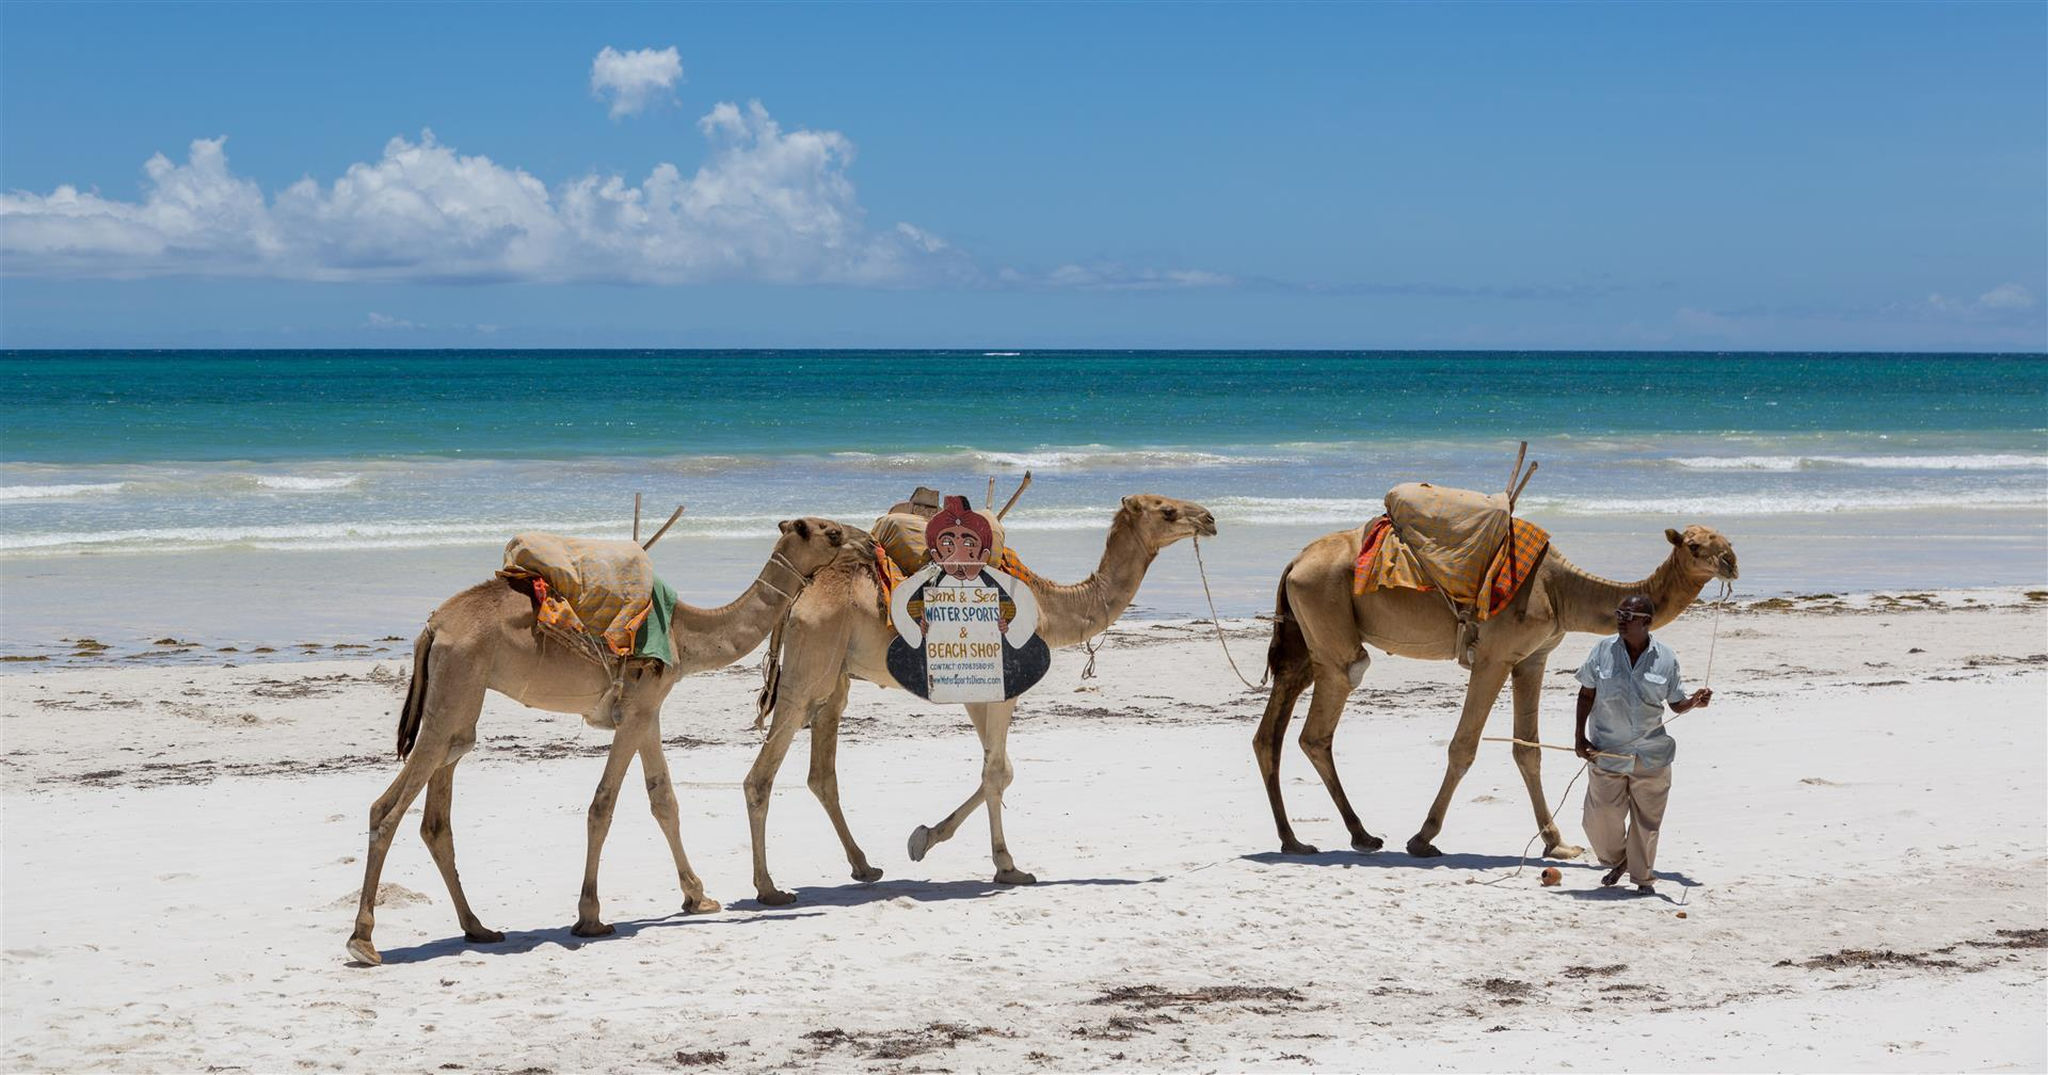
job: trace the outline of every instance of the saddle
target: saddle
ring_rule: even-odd
[[[605,670],[612,684],[585,719],[598,728],[615,728],[621,718],[620,703],[631,657],[668,663],[667,606],[657,610],[657,595],[672,603],[674,594],[656,578],[647,552],[636,542],[572,538],[543,532],[515,534],[506,547],[498,575],[534,599],[535,631],[555,639],[571,651],[594,661]],[[658,634],[644,650],[640,646],[652,613],[660,620]]]
[[[1513,501],[1509,493],[1489,494],[1422,483],[1405,483],[1385,494],[1386,513],[1367,524],[1354,573],[1354,595],[1391,587],[1440,591],[1459,622],[1454,649],[1460,664],[1469,669],[1475,660],[1478,625],[1508,607],[1547,550],[1548,534],[1541,526],[1513,516]]]

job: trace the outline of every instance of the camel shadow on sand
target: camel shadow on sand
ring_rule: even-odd
[[[793,889],[798,901],[788,907],[770,907],[752,899],[737,900],[730,909],[759,912],[762,918],[794,917],[787,913],[792,907],[852,907],[904,898],[920,902],[935,902],[993,897],[1016,891],[1064,886],[1114,886],[1148,884],[1161,879],[1105,878],[1064,878],[1039,881],[1031,885],[1021,886],[999,883],[992,880],[926,881],[903,880]]]
[[[771,916],[718,914],[708,915],[689,915],[680,911],[666,916],[613,922],[614,933],[601,937],[582,937],[574,935],[568,926],[529,930],[507,930],[503,941],[488,943],[471,942],[458,935],[417,945],[386,950],[382,954],[385,965],[414,963],[467,954],[499,956],[524,954],[549,945],[570,950],[634,937],[645,930],[673,927],[691,927],[745,925],[766,921]],[[811,916],[822,912],[795,911],[772,916],[782,918]]]

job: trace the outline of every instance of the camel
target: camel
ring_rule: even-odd
[[[836,770],[836,735],[852,678],[901,689],[886,667],[886,653],[895,629],[882,617],[880,591],[871,561],[845,570],[836,565],[819,573],[770,643],[771,658],[780,653],[781,672],[763,694],[763,709],[773,706],[768,734],[745,781],[757,897],[763,905],[789,905],[796,897],[775,887],[767,866],[765,846],[767,809],[774,778],[797,730],[807,722],[812,730],[809,787],[822,804],[844,848],[855,881],[872,882],[882,877],[854,840],[840,807]],[[1029,579],[1039,610],[1038,636],[1052,649],[1080,644],[1108,629],[1128,607],[1157,553],[1182,538],[1216,535],[1213,515],[1197,503],[1144,493],[1124,498],[1112,523],[1098,567],[1086,580],[1069,586]],[[1016,700],[965,705],[985,752],[981,780],[971,797],[936,826],[918,826],[909,839],[909,858],[919,862],[932,845],[948,839],[976,807],[987,804],[996,882],[1011,885],[1035,884],[1035,877],[1016,868],[1002,831],[1002,795],[1014,776],[1007,752],[1007,734]]]
[[[1285,854],[1314,854],[1317,849],[1298,840],[1287,818],[1278,777],[1284,735],[1299,695],[1313,683],[1315,691],[1299,742],[1333,798],[1357,852],[1378,851],[1384,843],[1364,828],[1342,789],[1332,755],[1334,733],[1349,692],[1359,684],[1370,662],[1366,643],[1398,656],[1432,660],[1453,660],[1457,619],[1439,593],[1388,588],[1353,596],[1352,577],[1365,527],[1325,535],[1308,545],[1282,573],[1268,658],[1272,690],[1252,744]],[[1613,611],[1624,596],[1647,595],[1655,605],[1654,630],[1678,617],[1710,580],[1737,578],[1737,558],[1728,539],[1708,526],[1666,531],[1670,554],[1645,580],[1620,583],[1590,575],[1549,549],[1508,608],[1481,624],[1461,717],[1450,745],[1447,771],[1421,830],[1407,842],[1409,855],[1429,858],[1443,854],[1432,842],[1441,831],[1452,794],[1476,755],[1485,721],[1505,681],[1513,677],[1514,739],[1537,742],[1539,693],[1546,660],[1568,631],[1606,633],[1614,631]],[[1512,747],[1545,844],[1545,858],[1575,859],[1584,849],[1563,843],[1542,791],[1538,747]]]
[[[586,864],[573,934],[585,937],[609,935],[614,928],[600,920],[596,881],[600,856],[624,774],[636,754],[641,761],[650,807],[670,847],[689,914],[720,910],[688,863],[679,836],[677,807],[661,737],[658,710],[681,676],[731,665],[767,637],[796,594],[816,571],[846,550],[869,548],[866,532],[815,517],[784,521],[773,553],[752,584],[732,603],[708,610],[677,602],[670,627],[674,664],[629,660],[617,706],[603,704],[613,682],[606,670],[553,637],[537,633],[531,597],[499,577],[456,594],[434,611],[415,643],[413,674],[398,725],[397,750],[405,765],[370,810],[370,832],[361,897],[347,951],[366,965],[382,963],[372,940],[376,891],[389,844],[408,807],[423,788],[428,793],[420,832],[451,894],[465,938],[474,943],[502,942],[504,935],[481,924],[465,898],[456,870],[450,820],[455,766],[473,745],[486,690],[494,690],[534,709],[585,715],[586,723],[614,732],[608,758],[588,815]]]

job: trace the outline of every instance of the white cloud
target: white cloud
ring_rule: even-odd
[[[2031,293],[2020,284],[2007,282],[1994,288],[1977,299],[1975,305],[1984,310],[2018,310],[2031,309],[2036,303]]]
[[[424,130],[417,140],[393,137],[376,160],[353,164],[329,183],[304,178],[267,196],[253,180],[232,174],[222,138],[194,140],[183,164],[155,154],[145,165],[141,198],[128,202],[64,185],[47,194],[17,191],[0,195],[0,275],[114,278],[222,276],[341,282],[367,281],[691,284],[724,281],[899,287],[943,286],[1110,291],[1160,291],[1241,286],[1241,280],[1205,270],[1134,268],[1114,263],[1066,264],[1047,272],[985,269],[937,233],[907,222],[871,229],[849,173],[855,145],[840,132],[784,128],[759,102],[718,104],[697,122],[708,149],[703,163],[688,173],[673,163],[658,164],[640,182],[594,173],[551,185],[522,169],[457,151]]]
[[[414,322],[373,311],[367,314],[366,323],[368,328],[383,330],[406,330],[419,328]]]
[[[2008,316],[2031,309],[2037,304],[2029,289],[2017,283],[2007,282],[1999,285],[1971,301],[1958,300],[1936,293],[1929,294],[1925,305],[1934,312],[1965,317],[1976,315]]]
[[[593,96],[610,101],[610,117],[617,119],[641,111],[663,94],[672,89],[683,73],[678,49],[672,46],[663,50],[641,49],[621,52],[607,45],[593,60],[591,71],[591,89]]]
[[[1133,268],[1113,263],[1100,263],[1085,265],[1068,263],[1043,273],[1033,274],[1010,269],[1003,270],[998,277],[1001,282],[1015,287],[1102,291],[1153,291],[1232,287],[1240,282],[1234,277],[1204,270]]]
[[[254,181],[231,174],[222,139],[198,139],[181,165],[158,154],[147,163],[141,200],[121,201],[63,186],[48,194],[0,193],[0,270],[12,275],[123,277],[203,275],[338,281],[510,281],[680,284],[727,280],[896,286],[976,282],[973,264],[941,238],[911,224],[870,230],[847,170],[855,155],[851,141],[835,131],[786,130],[758,103],[721,103],[699,121],[709,156],[693,173],[664,162],[636,185],[617,175],[588,175],[551,187],[526,171],[455,151],[425,131],[417,141],[393,137],[376,161],[354,164],[328,185],[305,178],[267,199]]]

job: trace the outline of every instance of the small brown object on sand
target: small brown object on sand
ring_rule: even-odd
[[[1676,911],[1675,916],[1680,919],[1684,919],[1687,918],[1687,912],[1683,911]]]
[[[1561,884],[1561,873],[1556,867],[1546,867],[1541,874],[1541,886],[1546,887],[1554,887]]]

